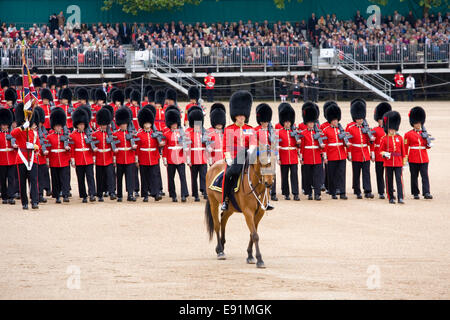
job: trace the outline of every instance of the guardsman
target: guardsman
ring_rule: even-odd
[[[142,107],[146,107],[144,106],[150,105],[154,106],[155,96],[155,92],[152,88],[151,90],[146,91],[145,99],[141,104]]]
[[[128,106],[132,113],[132,122],[134,126],[134,127],[137,131],[139,127],[138,118],[138,113],[141,107],[140,105],[141,95],[139,91],[137,90],[133,90],[130,94],[130,102],[129,106]]]
[[[74,109],[75,109],[82,105],[87,105],[88,103],[89,98],[89,94],[88,90],[84,87],[79,87],[75,90],[78,101],[77,102],[73,104]]]
[[[210,113],[210,120],[211,126],[208,130],[210,137],[212,142],[210,146],[210,150],[207,150],[209,155],[208,159],[208,163],[211,165],[218,161],[222,160],[224,158],[223,149],[223,136],[224,130],[226,123],[226,110],[224,105],[220,103],[216,103],[211,106]]]
[[[22,102],[23,84],[23,80],[21,76],[17,76],[16,78],[15,76],[15,88],[16,92],[17,100],[18,103]]]
[[[204,79],[204,81],[206,88],[208,102],[213,102],[214,100],[214,94],[215,78],[212,76],[210,68],[209,70],[208,68],[207,75]]]
[[[241,90],[236,92],[231,96],[229,106],[230,110],[230,114],[233,124],[225,128],[224,135],[223,147],[225,159],[227,165],[225,169],[222,190],[222,205],[221,210],[224,211],[228,210],[229,198],[231,194],[234,182],[242,171],[247,152],[250,153],[257,147],[257,141],[254,129],[247,124],[249,120],[253,98],[248,91]]]
[[[28,210],[27,184],[30,186],[31,201],[32,209],[38,209],[39,198],[38,187],[38,176],[37,155],[40,150],[39,138],[35,131],[39,124],[39,114],[34,110],[30,121],[25,119],[24,108],[23,103],[19,103],[15,109],[15,118],[17,126],[10,134],[16,139],[17,149],[16,163],[17,167],[19,187],[21,198],[22,206],[24,210]]]
[[[42,84],[42,83],[39,77],[34,77],[32,81],[39,101],[41,101],[41,97],[40,92]]]
[[[67,120],[66,125],[68,129],[72,131],[74,127],[73,124],[72,117],[72,113],[74,109],[72,105],[72,93],[71,89],[67,88],[65,88],[60,91],[59,98],[59,100],[60,104],[56,107],[59,107],[63,109],[66,114],[66,118]]]
[[[56,87],[57,83],[57,79],[56,76],[52,75],[48,77],[48,86],[51,92],[53,99],[52,99],[56,106],[57,105],[59,104],[58,96],[58,93]]]
[[[42,102],[38,105],[43,109],[45,117],[44,126],[45,130],[50,130],[50,115],[52,110],[54,109],[53,98],[52,94],[50,90],[44,87],[41,91],[41,96]]]
[[[314,200],[321,201],[321,186],[323,174],[322,159],[322,147],[317,139],[314,139],[315,130],[314,129],[314,125],[318,118],[319,117],[318,110],[313,104],[305,107],[302,112],[303,122],[308,128],[301,132],[301,146],[300,144],[301,161],[304,166],[304,190],[306,195],[308,195],[308,200],[313,200],[313,189],[314,191]]]
[[[136,165],[135,151],[137,146],[131,137],[128,128],[131,118],[129,110],[127,107],[122,107],[116,111],[115,115],[116,123],[118,130],[112,134],[120,141],[116,148],[115,159],[117,174],[117,192],[118,202],[122,202],[123,194],[122,186],[123,182],[123,177],[125,174],[126,190],[128,195],[126,200],[130,202],[135,202],[136,200],[133,194],[135,187],[135,178],[134,169]]]
[[[47,139],[50,145],[47,150],[49,151],[48,157],[51,174],[52,188],[52,194],[58,204],[61,203],[61,195],[64,202],[69,202],[70,184],[70,169],[71,149],[69,144],[65,144],[61,138],[64,137],[63,129],[66,124],[66,115],[61,108],[55,108],[50,115],[50,125],[53,130],[47,137]]]
[[[166,110],[166,108],[173,105],[178,107],[177,102],[177,92],[172,88],[167,88],[165,92],[165,99],[163,108]],[[181,114],[181,109],[180,112]]]
[[[353,137],[349,139],[350,145],[347,155],[348,160],[352,162],[353,180],[352,187],[358,199],[362,199],[362,195],[360,185],[360,177],[362,171],[362,177],[364,193],[366,198],[373,198],[370,176],[370,160],[375,158],[373,151],[373,141],[371,141],[367,133],[363,133],[363,124],[366,117],[366,104],[359,100],[351,104],[351,115],[353,120],[353,124],[347,126],[346,131]]]
[[[4,104],[3,103],[3,101],[7,99],[5,99],[5,94],[6,90],[10,87],[10,81],[7,75],[6,76],[0,80],[1,91],[0,103]],[[16,94],[17,96],[17,93]]]
[[[112,114],[107,108],[101,108],[96,115],[96,122],[98,125],[98,130],[92,134],[93,138],[98,141],[97,148],[95,155],[97,196],[99,202],[104,202],[103,196],[105,193],[109,194],[111,200],[116,200],[115,189],[115,177],[113,164],[114,148],[111,144],[110,139],[114,139],[110,127],[112,120]]]
[[[46,75],[41,75],[40,80],[41,78],[41,84],[42,88],[47,88],[48,78]]]
[[[189,104],[186,105],[185,110],[184,122],[184,126],[187,127],[189,123],[188,122],[188,111],[190,107],[194,106],[198,106],[198,100],[200,97],[200,93],[198,88],[193,86],[188,89],[188,92]]]
[[[407,160],[402,136],[397,133],[401,121],[401,117],[399,113],[395,111],[389,111],[383,115],[383,126],[387,135],[384,136],[381,141],[380,152],[384,160],[384,165],[386,172],[386,185],[389,203],[395,204],[393,180],[395,176],[397,186],[398,204],[404,204],[402,169]]]
[[[374,129],[373,127],[375,139],[374,143],[375,165],[376,176],[377,182],[377,188],[378,194],[380,199],[385,199],[385,193],[384,170],[384,160],[382,156],[380,151],[381,139],[385,136],[385,132],[383,126],[383,115],[388,112],[392,110],[391,105],[387,102],[382,102],[375,107],[374,116],[374,120],[379,124]]]
[[[281,177],[282,193],[286,200],[290,200],[289,178],[290,178],[292,194],[295,201],[300,201],[299,193],[298,170],[299,147],[301,140],[296,140],[292,133],[294,129],[295,121],[295,111],[289,103],[282,103],[278,109],[279,113],[279,123],[282,127],[278,129],[279,149],[278,164],[280,165]]]
[[[106,94],[103,90],[98,88],[97,90],[96,88],[94,95],[95,103],[91,105],[91,108],[94,115],[95,113],[95,119],[96,115],[102,108],[105,104],[106,102]],[[96,120],[96,119],[91,123],[91,127],[95,130],[96,130],[98,126]]]
[[[49,153],[47,149],[48,145],[47,137],[48,133],[44,126],[45,120],[45,112],[41,107],[37,106],[34,110],[38,112],[40,121],[36,132],[38,133],[41,148],[37,158],[38,172],[39,201],[41,203],[46,203],[47,201],[44,197],[44,190],[47,196],[51,196],[50,176],[47,157]]]
[[[65,75],[61,75],[58,80],[58,85],[60,89],[61,90],[67,88],[68,88],[69,84],[69,80],[67,76]]]
[[[413,107],[409,113],[409,120],[413,129],[406,133],[404,137],[405,151],[409,165],[411,177],[411,192],[415,200],[420,199],[419,197],[420,191],[418,185],[418,176],[420,172],[422,180],[422,193],[425,199],[433,199],[433,198],[430,192],[430,186],[428,172],[429,159],[427,150],[431,148],[432,144],[428,143],[424,136],[424,131],[423,127],[426,119],[426,115],[425,110],[421,107]]]
[[[8,204],[15,205],[14,195],[16,188],[16,183],[17,183],[15,174],[16,170],[16,152],[15,148],[17,145],[13,144],[10,137],[10,132],[13,119],[12,109],[0,108],[0,188],[3,204]]]
[[[125,100],[124,94],[122,90],[116,88],[112,93],[112,101],[111,105],[113,106],[114,112],[114,116],[118,109],[124,106],[124,98]]]
[[[16,92],[14,89],[10,88],[9,88],[5,90],[4,94],[5,102],[2,107],[13,110],[17,99]]]
[[[125,97],[124,106],[129,107],[131,106],[131,93],[133,90],[133,88],[132,87],[128,87],[124,89],[124,93]]]
[[[396,72],[397,72],[394,78],[394,83],[396,94],[396,98],[398,101],[402,101],[404,100],[403,89],[405,84],[405,80],[404,76],[401,71],[401,67],[400,66],[396,68]]]
[[[87,136],[85,131],[88,127],[90,119],[89,115],[84,108],[77,108],[72,114],[74,130],[70,135],[70,139],[74,142],[71,148],[71,165],[75,168],[78,182],[79,195],[83,203],[87,203],[87,198],[89,194],[89,202],[96,202],[95,192],[96,194],[95,186],[95,182],[93,166],[94,163],[93,158],[97,148],[92,149],[91,145],[85,142]],[[88,188],[88,195],[86,192],[85,180],[87,182]]]
[[[174,179],[177,170],[180,179],[181,193],[181,201],[185,202],[189,194],[186,181],[185,168],[186,157],[185,156],[185,152],[187,152],[187,148],[185,148],[185,144],[187,144],[187,137],[182,135],[184,132],[181,126],[181,116],[179,110],[176,108],[170,108],[165,114],[165,121],[168,129],[164,132],[164,134],[166,141],[163,151],[163,164],[167,167],[168,183],[169,195],[172,199],[173,202],[178,202],[177,197]]]
[[[148,108],[142,108],[138,114],[138,122],[141,129],[137,135],[138,139],[136,152],[141,179],[141,197],[143,197],[143,202],[148,202],[148,197],[149,195],[157,201],[162,199],[160,192],[162,186],[160,185],[161,179],[159,164],[160,155],[159,152],[159,148],[164,146],[165,141],[161,141],[159,145],[157,138],[153,137],[154,115],[152,111]]]
[[[204,117],[202,108],[197,106],[191,106],[188,111],[188,119],[189,127],[186,131],[186,134],[190,142],[189,146],[187,163],[190,168],[191,176],[191,191],[196,203],[200,201],[198,190],[200,184],[200,191],[205,199],[207,199],[206,190],[206,181],[205,183],[207,168],[207,164],[206,141],[210,139],[207,132],[203,129]],[[198,178],[200,183],[198,186]]]
[[[344,137],[340,137],[341,134],[347,134],[344,132],[340,132],[339,126],[339,122],[341,119],[341,108],[335,103],[328,105],[325,116],[329,125],[323,129],[323,135],[328,138],[324,140],[325,146],[325,157],[326,171],[328,178],[328,189],[332,199],[338,199],[339,194],[340,199],[347,200],[346,191],[346,164],[347,152]]]
[[[162,90],[157,90],[155,94],[155,107],[156,111],[155,118],[155,126],[157,130],[163,132],[166,127],[165,122],[165,112],[163,108],[164,106],[165,96],[165,92]]]
[[[323,172],[324,182],[323,184],[326,190],[329,190],[328,185],[328,174],[327,176],[328,168],[328,164],[324,163],[324,168]],[[325,119],[327,119],[327,115],[326,114],[328,107],[332,105],[336,105],[336,102],[334,101],[328,101],[324,103],[323,108],[323,112]],[[326,121],[319,126],[321,127],[319,127],[322,132],[331,125],[330,124],[328,121]]]

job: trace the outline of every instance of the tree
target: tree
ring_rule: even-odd
[[[449,7],[448,0],[412,0],[416,3],[421,7],[423,8],[423,14],[428,13],[430,8],[437,7],[441,7],[444,3],[448,9]],[[384,6],[388,4],[389,0],[370,0],[370,1]],[[400,2],[403,2],[407,0],[405,0],[400,0]]]

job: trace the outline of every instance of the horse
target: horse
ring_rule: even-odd
[[[250,239],[247,250],[248,256],[246,260],[248,264],[256,264],[256,268],[266,268],[259,248],[259,236],[257,232],[258,226],[266,210],[269,199],[269,190],[272,186],[274,182],[274,165],[275,161],[271,159],[273,152],[270,145],[260,146],[249,156],[244,165],[240,175],[239,190],[235,193],[233,188],[235,202],[230,199],[228,210],[222,212],[219,220],[219,209],[222,199],[222,192],[209,188],[213,181],[225,168],[226,164],[224,160],[218,161],[210,167],[206,175],[207,195],[208,198],[205,207],[205,219],[210,242],[215,231],[217,239],[216,251],[218,260],[225,260],[226,258],[224,251],[225,239],[225,230],[227,222],[230,216],[241,209],[250,232]],[[256,262],[253,256],[253,244],[255,245],[256,253]],[[239,208],[235,208],[236,203]]]

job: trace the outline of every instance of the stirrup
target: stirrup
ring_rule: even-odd
[[[228,200],[226,200],[222,203],[221,210],[224,211],[228,210]]]

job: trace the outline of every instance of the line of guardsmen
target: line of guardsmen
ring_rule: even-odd
[[[190,103],[186,106],[184,120],[177,102],[176,91],[170,88],[155,91],[148,85],[143,102],[140,92],[131,88],[123,90],[115,88],[109,93],[111,102],[107,105],[107,96],[101,88],[90,93],[85,87],[75,89],[77,103],[72,104],[72,93],[66,76],[56,77],[34,76],[33,83],[38,93],[40,102],[29,124],[24,118],[19,85],[12,86],[7,74],[1,81],[0,136],[0,188],[3,204],[14,204],[19,195],[24,209],[28,209],[27,180],[30,190],[32,208],[38,208],[38,203],[47,202],[44,193],[56,199],[56,203],[68,202],[71,195],[70,165],[75,168],[80,196],[83,202],[104,201],[104,197],[123,202],[123,178],[128,201],[134,202],[139,195],[147,202],[151,196],[158,202],[164,195],[160,167],[160,159],[167,170],[169,197],[178,202],[174,179],[177,171],[180,181],[182,203],[189,195],[185,170],[186,163],[191,171],[191,191],[195,201],[200,201],[200,193],[206,198],[205,176],[208,166],[224,158],[230,149],[224,133],[227,129],[238,126],[237,122],[226,128],[226,110],[224,104],[214,103],[210,110],[211,128],[204,130],[205,111],[199,102],[199,90],[194,87],[188,89]],[[320,200],[323,187],[335,199],[347,199],[345,181],[346,159],[352,162],[353,178],[353,191],[358,199],[362,199],[363,189],[365,198],[373,198],[370,177],[370,160],[375,162],[379,197],[384,198],[386,184],[389,201],[395,203],[393,180],[394,174],[397,182],[397,196],[399,203],[403,203],[402,167],[408,161],[411,174],[411,190],[415,199],[419,199],[418,174],[422,176],[422,191],[425,199],[431,199],[428,175],[428,150],[431,146],[431,138],[424,129],[425,111],[420,107],[413,108],[408,116],[413,127],[403,138],[397,133],[401,117],[386,102],[380,103],[375,110],[376,129],[369,128],[366,120],[366,103],[356,98],[351,104],[352,121],[344,130],[340,124],[341,110],[335,102],[327,102],[324,106],[325,123],[319,124],[319,108],[315,103],[307,102],[302,107],[303,123],[296,125],[294,108],[286,102],[278,107],[279,122],[275,127],[279,163],[281,171],[282,193],[288,201],[292,192],[295,200],[300,200],[298,182],[298,163],[301,163],[303,193],[310,199]],[[272,110],[266,103],[256,107],[258,127],[252,129],[264,144],[274,140],[268,139],[272,118]],[[277,201],[275,185],[271,191],[271,201]],[[89,105],[90,95],[96,103]],[[363,185],[362,191],[360,185],[361,172]]]

